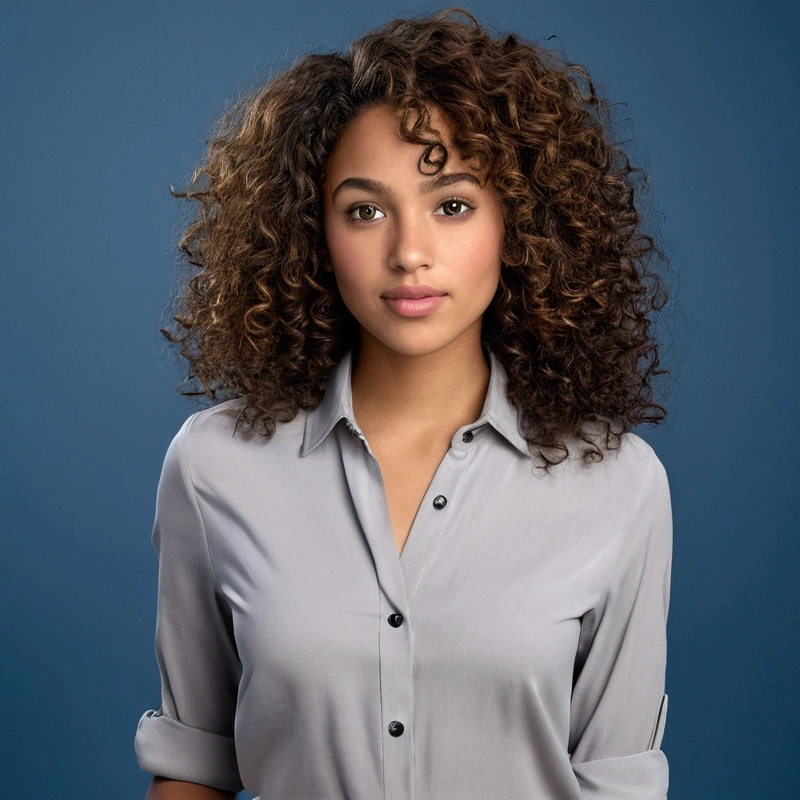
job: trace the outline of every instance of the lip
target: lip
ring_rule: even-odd
[[[439,297],[443,296],[447,293],[426,285],[404,285],[396,287],[385,292],[382,297],[386,299],[407,298],[416,300],[421,298],[430,297]]]
[[[385,300],[395,313],[403,317],[414,318],[425,317],[432,313],[444,302],[445,296],[443,293],[438,295],[430,295],[417,298],[401,297],[384,297]]]

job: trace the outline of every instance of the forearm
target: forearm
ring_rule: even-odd
[[[223,791],[199,784],[155,777],[148,789],[145,800],[234,800],[235,794]]]

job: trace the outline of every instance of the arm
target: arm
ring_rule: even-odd
[[[233,738],[237,693],[241,669],[233,633],[230,608],[218,584],[210,557],[201,510],[195,493],[191,469],[191,423],[195,417],[190,417],[173,439],[166,453],[159,483],[152,539],[159,561],[156,653],[161,679],[161,708],[146,712],[140,719],[135,739],[136,756],[142,770],[169,781],[154,781],[150,791],[157,798],[225,797],[242,789]]]
[[[146,795],[145,800],[234,800],[235,796],[233,793],[225,792],[198,784],[167,779],[155,776]]]
[[[672,546],[672,514],[667,476],[655,453],[648,447],[644,474],[626,523],[626,530],[603,604],[583,616],[573,687],[569,751],[583,800],[667,800],[668,762],[660,748],[666,712],[665,678],[666,658],[666,627],[669,599]]]

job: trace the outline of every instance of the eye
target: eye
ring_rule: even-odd
[[[439,207],[445,210],[445,213],[441,216],[458,217],[465,216],[469,210],[473,209],[474,207],[470,202],[463,198],[453,197],[442,202]],[[465,206],[467,210],[460,212],[456,209],[460,206]]]
[[[348,218],[356,225],[370,224],[375,220],[380,218],[378,215],[386,216],[383,212],[373,204],[366,204],[362,203],[347,209]],[[459,218],[467,215],[467,213],[475,207],[466,198],[453,197],[442,202],[438,207],[444,210],[443,214],[436,213],[436,215],[454,218]],[[457,210],[463,206],[466,210],[461,211]]]
[[[367,223],[377,218],[374,214],[384,214],[376,206],[369,204],[360,204],[360,205],[350,208],[347,212],[351,220],[356,223]],[[360,213],[363,209],[364,213],[363,215]]]

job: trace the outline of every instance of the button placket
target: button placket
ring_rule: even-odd
[[[414,774],[413,751],[413,738],[408,735],[412,722],[413,696],[411,639],[409,626],[404,615],[394,610],[385,595],[381,592],[380,651],[380,695],[384,762],[383,767],[385,798],[413,798]]]
[[[411,639],[405,577],[391,533],[391,526],[378,462],[370,452],[365,439],[359,435],[360,447],[345,426],[338,426],[337,435],[348,485],[358,519],[373,557],[378,585],[378,653],[380,721],[373,734],[380,739],[380,751],[383,755],[383,800],[410,800],[413,796],[414,779],[413,736],[413,696]],[[388,727],[391,722],[402,723],[405,734],[399,737],[390,733]],[[388,623],[388,617],[393,614],[403,615],[404,623],[397,627]]]
[[[476,444],[465,445],[460,442],[463,434],[454,436],[454,440],[436,471],[414,522],[400,561],[405,578],[407,601],[410,607],[427,565],[433,561],[442,544],[453,532],[453,508],[457,511],[458,487],[467,470],[467,462],[477,456]]]

